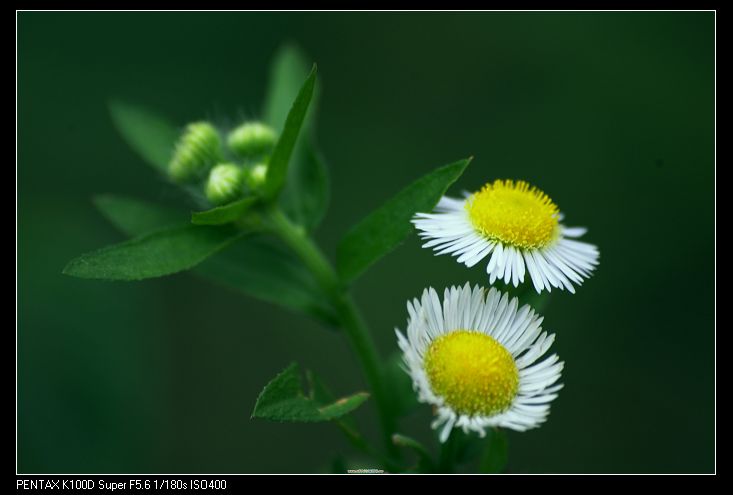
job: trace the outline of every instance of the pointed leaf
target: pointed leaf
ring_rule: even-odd
[[[349,413],[357,408],[368,399],[369,394],[365,392],[359,392],[350,396],[341,398],[330,404],[319,407],[320,414],[323,420],[330,420],[339,418]]]
[[[288,165],[306,115],[312,97],[316,79],[316,66],[314,65],[308,77],[301,88],[291,108],[269,161],[267,176],[263,189],[264,198],[274,198],[281,190],[288,172]]]
[[[248,236],[213,256],[194,268],[193,272],[212,282],[219,283],[264,301],[282,306],[287,309],[303,312],[329,324],[334,324],[335,318],[333,311],[320,296],[320,289],[310,273],[287,250],[258,236]],[[186,215],[139,199],[110,195],[96,197],[95,204],[105,217],[124,233],[130,236],[139,236],[161,228],[187,225]]]
[[[368,443],[360,433],[354,417],[349,415],[345,415],[335,420],[335,423],[341,430],[355,448],[364,451],[369,451]],[[310,370],[306,370],[306,378],[309,389],[309,397],[316,402],[321,404],[334,403],[335,397],[318,376]]]
[[[267,384],[257,399],[252,416],[275,421],[308,422],[328,421],[345,415],[357,408],[368,398],[368,394],[363,392],[342,398],[332,403],[324,405],[305,395],[302,389],[299,366],[293,363]]]
[[[276,129],[283,129],[289,111],[299,92],[303,81],[308,77],[310,64],[302,51],[293,45],[284,45],[276,53],[271,64],[268,87],[263,110],[263,117],[266,123]],[[307,127],[311,113],[304,124]]]
[[[151,111],[139,106],[118,101],[114,101],[109,104],[110,113],[114,124],[118,131],[135,152],[149,164],[153,166],[161,173],[167,173],[168,166],[179,132],[175,125]]]
[[[430,212],[451,184],[459,178],[471,160],[464,159],[437,169],[412,183],[361,221],[346,234],[338,247],[337,258],[338,269],[344,280],[352,281],[376,261],[391,251],[402,242],[413,229],[410,220],[416,212]]]
[[[253,196],[249,196],[225,205],[217,207],[204,211],[198,212],[194,212],[191,217],[191,223],[198,225],[220,225],[233,222],[241,218],[247,210],[248,210],[256,203],[258,198]]]
[[[317,80],[311,103],[289,164],[287,176],[279,200],[280,206],[290,219],[310,232],[319,224],[324,215],[329,201],[330,189],[328,173],[325,163],[318,153],[313,140],[313,131],[318,100],[320,84]],[[282,129],[291,105],[296,98],[302,82],[307,78],[310,65],[305,55],[295,46],[286,45],[278,50],[272,64],[263,114],[264,120],[275,129]]]
[[[241,236],[243,232],[228,228],[187,225],[182,227],[173,227],[146,234],[128,241],[103,248],[83,255],[71,261],[62,273],[82,278],[113,280],[139,280],[168,275],[189,269],[225,247]]]

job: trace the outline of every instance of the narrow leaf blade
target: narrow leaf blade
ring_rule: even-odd
[[[326,164],[317,151],[313,138],[313,131],[320,90],[320,81],[316,81],[312,100],[289,164],[287,177],[279,198],[279,204],[290,219],[310,232],[321,222],[328,205],[330,194],[330,183]],[[302,83],[308,76],[309,64],[307,57],[294,45],[284,45],[277,52],[272,63],[263,114],[264,120],[275,129],[282,129],[292,103],[296,98]]]
[[[189,269],[227,246],[240,236],[241,232],[232,229],[188,225],[164,229],[140,236],[131,240],[104,248],[82,255],[68,263],[63,272],[68,275],[84,278],[110,280],[140,280],[168,275]]]
[[[118,131],[134,151],[145,161],[162,173],[166,173],[169,161],[179,133],[178,129],[169,121],[144,107],[118,101],[112,101],[109,105],[110,113],[114,124]]]
[[[329,420],[339,418],[351,412],[357,408],[367,400],[369,396],[369,394],[365,392],[360,392],[350,396],[341,398],[332,403],[319,408],[319,412],[323,420]]]
[[[220,225],[233,222],[241,218],[243,214],[253,206],[257,201],[257,197],[249,196],[225,205],[217,207],[204,211],[192,213],[191,223],[198,225]]]
[[[297,96],[303,81],[308,77],[310,66],[303,52],[293,45],[284,45],[276,52],[271,65],[267,93],[265,99],[263,111],[263,118],[271,126],[276,129],[283,129],[288,113]],[[310,120],[310,115],[306,120]],[[303,125],[307,126],[308,122]]]
[[[410,220],[416,212],[430,212],[451,184],[459,178],[471,160],[464,159],[437,169],[412,183],[361,221],[346,234],[338,247],[337,256],[338,270],[345,281],[353,281],[372,264],[392,250],[403,241],[412,230]]]
[[[276,144],[269,162],[267,176],[263,189],[263,195],[267,198],[273,198],[280,192],[288,172],[288,165],[306,115],[312,97],[316,79],[316,66],[314,65],[308,77],[301,88],[290,110],[279,138]]]

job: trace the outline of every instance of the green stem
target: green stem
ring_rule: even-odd
[[[439,472],[444,473],[453,473],[454,470],[455,460],[458,448],[458,432],[454,430],[451,433],[446,442],[441,445],[439,457]]]
[[[392,455],[397,450],[392,442],[392,435],[394,431],[394,423],[389,412],[389,406],[378,354],[366,324],[352,298],[346,291],[334,268],[311,238],[299,227],[295,225],[278,209],[271,209],[267,218],[272,231],[282,239],[296,254],[312,273],[330,299],[354,351],[359,359],[376,405],[382,429],[386,450]]]
[[[417,454],[418,460],[416,468],[421,473],[430,473],[435,472],[435,467],[431,455],[424,446],[412,438],[399,434],[393,434],[393,443],[398,446],[408,448],[412,450]]]

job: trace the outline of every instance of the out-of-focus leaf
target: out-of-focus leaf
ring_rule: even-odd
[[[328,206],[330,191],[330,184],[326,164],[315,147],[313,135],[320,85],[317,80],[311,103],[304,122],[288,167],[287,177],[279,198],[279,204],[290,219],[308,231],[312,231],[322,219]],[[285,45],[278,50],[273,60],[263,114],[264,121],[276,129],[282,129],[292,102],[296,99],[303,80],[307,78],[310,64],[306,56],[294,45]]]
[[[305,140],[300,140],[297,145],[292,157],[286,182],[279,199],[280,206],[290,219],[308,231],[312,231],[320,222],[324,216],[328,206],[330,194],[330,181],[326,164],[320,155],[315,149],[314,145]]]
[[[302,390],[299,366],[293,363],[266,385],[256,401],[252,417],[261,418],[276,421],[301,422],[311,422],[326,421],[339,418],[359,407],[368,397],[367,393],[361,392],[337,400],[327,404],[322,404],[307,396]]]
[[[339,244],[337,254],[337,265],[342,278],[347,281],[353,281],[372,264],[391,251],[402,242],[413,229],[410,220],[416,212],[430,212],[451,184],[459,178],[471,160],[465,159],[439,168],[412,183],[362,220],[346,234]]]
[[[165,227],[182,226],[187,223],[186,214],[138,199],[108,194],[94,197],[94,203],[98,210],[114,225],[124,233],[132,237],[142,235]]]
[[[314,90],[316,78],[316,66],[314,65],[310,74],[303,84],[291,108],[269,161],[266,179],[262,193],[265,198],[273,198],[281,191],[288,173],[288,166],[305,118]]]
[[[230,203],[225,205],[216,207],[205,211],[198,212],[194,212],[191,217],[191,223],[198,225],[220,225],[233,222],[241,218],[243,214],[255,204],[258,198],[253,196],[249,196]]]
[[[125,242],[109,246],[80,256],[68,263],[63,272],[76,277],[109,280],[139,280],[169,275],[192,268],[231,243],[241,236],[243,232],[227,227],[187,226],[167,228],[149,233]]]
[[[194,272],[210,280],[227,286],[264,301],[307,314],[327,324],[333,329],[337,329],[335,312],[325,301],[321,290],[310,273],[290,253],[279,245],[258,236],[249,236],[198,266]]]
[[[304,80],[308,77],[311,66],[304,53],[294,45],[287,44],[281,47],[274,56],[271,66],[266,96],[263,111],[263,117],[266,123],[275,129],[282,129],[285,125],[288,113],[299,92]],[[308,128],[314,112],[310,111],[304,123],[304,128]]]
[[[333,311],[320,296],[320,289],[310,273],[285,249],[258,236],[249,236],[221,251],[193,269],[194,273],[216,283],[222,284],[256,298],[293,310],[305,313],[334,326],[335,318]],[[139,199],[109,195],[97,197],[95,204],[108,220],[124,233],[130,236],[139,236],[164,227],[183,226],[187,224],[186,215]]]
[[[118,131],[135,152],[149,164],[153,166],[161,173],[167,173],[168,165],[176,142],[179,136],[179,129],[166,119],[143,107],[119,101],[112,101],[109,105],[110,113],[114,124]]]

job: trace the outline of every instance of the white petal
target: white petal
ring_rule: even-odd
[[[441,443],[445,443],[449,436],[454,425],[455,419],[454,417],[450,417],[446,422],[440,434],[439,439]]]
[[[544,282],[537,268],[534,263],[531,253],[532,252],[526,251],[523,254],[530,277],[537,293],[541,293],[541,292],[544,287]]]
[[[462,211],[465,207],[465,199],[453,198],[447,196],[443,196],[439,201],[434,211]]]
[[[562,227],[562,235],[566,237],[570,237],[575,238],[583,236],[587,232],[587,228],[581,227],[574,227],[570,228],[566,227]]]
[[[501,265],[499,264],[502,259],[504,250],[503,244],[497,243],[493,251],[491,258],[487,267],[487,273],[490,275],[494,273]]]

